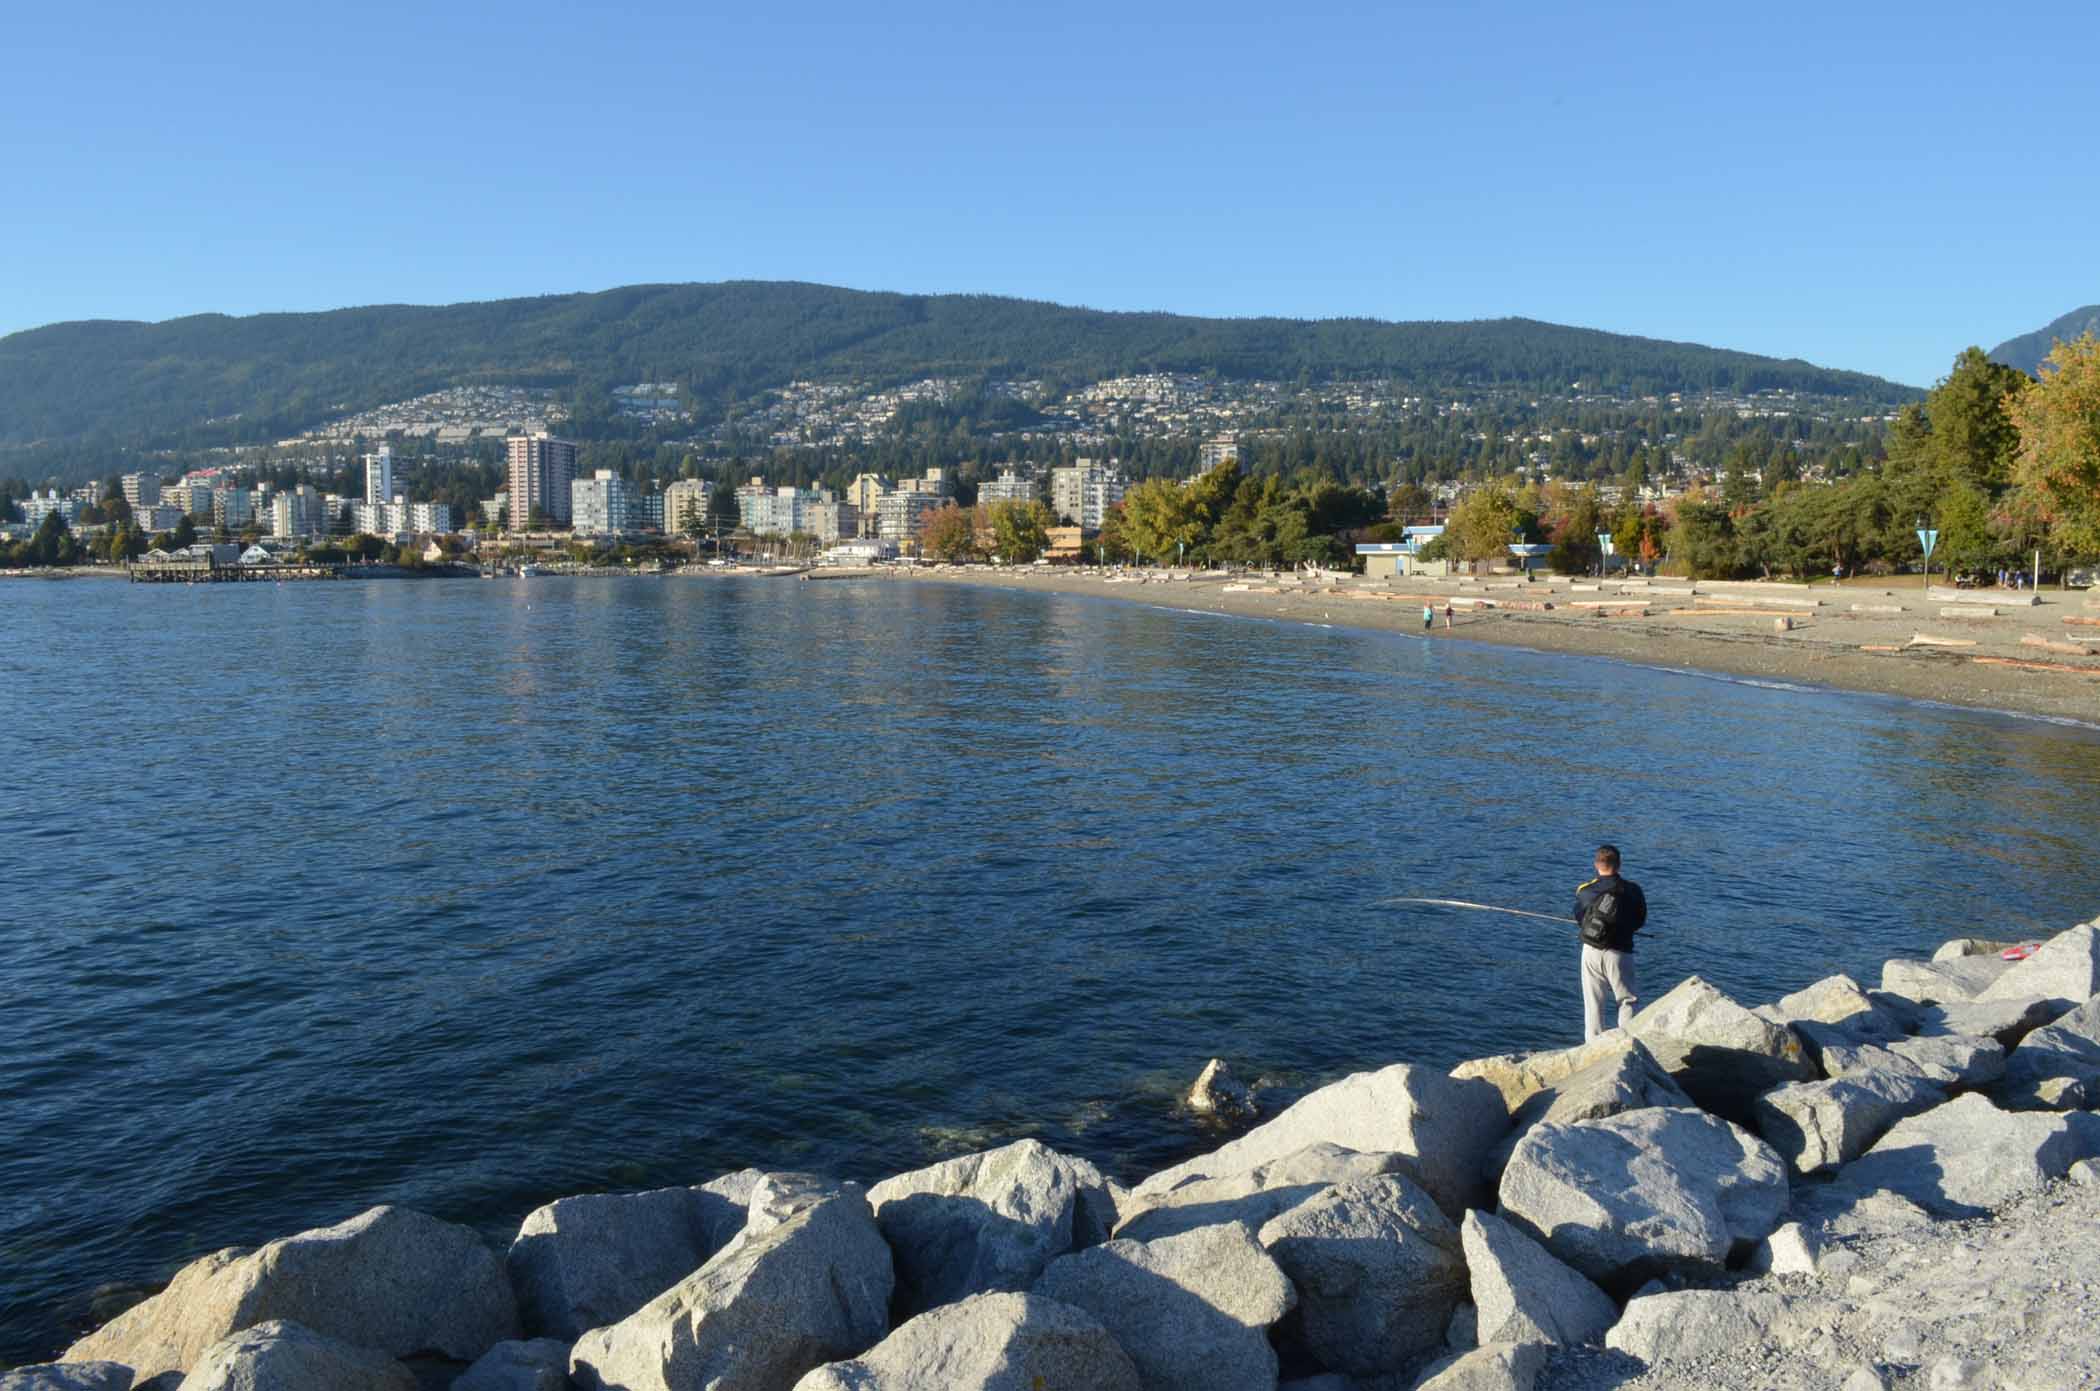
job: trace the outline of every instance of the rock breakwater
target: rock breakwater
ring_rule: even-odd
[[[1981,940],[1950,943],[1933,962],[1890,962],[1876,990],[1839,975],[1769,1005],[1748,1007],[1693,977],[1608,1035],[1571,1049],[1474,1060],[1446,1073],[1399,1063],[1335,1081],[1218,1148],[1128,1186],[1029,1139],[861,1187],[813,1175],[749,1170],[686,1188],[568,1198],[527,1215],[507,1253],[438,1218],[387,1206],[256,1249],[216,1251],[73,1345],[61,1361],[0,1373],[0,1391],[459,1387],[461,1391],[1380,1391],[1616,1386],[2073,1387],[2100,1380],[2100,1114],[2100,920],[2065,930],[2024,955]]]

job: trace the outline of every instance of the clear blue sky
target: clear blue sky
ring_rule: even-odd
[[[476,299],[663,281],[782,277],[885,290],[994,292],[1116,309],[1460,319],[1510,314],[1786,355],[1927,384],[1966,343],[1991,344],[2100,299],[2099,7],[2073,3],[2024,12],[1965,4],[1659,5],[800,5],[625,4],[107,5],[16,6],[0,49],[0,145],[12,195],[0,225],[0,333],[53,321]]]

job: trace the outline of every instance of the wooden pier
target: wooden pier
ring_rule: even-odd
[[[219,565],[211,560],[184,560],[133,563],[127,566],[127,579],[133,583],[173,583],[180,584],[333,580],[343,578],[345,566],[338,564],[306,563],[280,563],[245,565]]]

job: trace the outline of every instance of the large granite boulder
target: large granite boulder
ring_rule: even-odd
[[[1147,1241],[1224,1222],[1239,1221],[1256,1230],[1278,1215],[1335,1184],[1411,1170],[1408,1155],[1364,1154],[1323,1142],[1246,1171],[1215,1178],[1194,1178],[1161,1193],[1130,1196],[1128,1212],[1114,1234],[1122,1239]]]
[[[1973,1092],[1894,1125],[1866,1154],[1838,1170],[1835,1187],[1849,1194],[1891,1191],[1942,1217],[1979,1216],[2065,1173],[2076,1160],[2100,1154],[2100,1114],[2007,1113]]]
[[[1029,1289],[1054,1258],[1107,1238],[1115,1223],[1115,1202],[1107,1179],[1089,1162],[1063,1156],[1034,1140],[1025,1139],[995,1150],[956,1158],[877,1183],[867,1194],[878,1224],[895,1257],[898,1286],[896,1310],[905,1317],[975,1294]]]
[[[862,1357],[817,1368],[795,1383],[794,1391],[1023,1391],[1141,1391],[1142,1381],[1129,1357],[1100,1322],[1080,1309],[1036,1294],[996,1293],[974,1296],[911,1319]]]
[[[1491,1151],[1487,1167],[1490,1182],[1497,1181],[1520,1137],[1541,1122],[1573,1123],[1653,1107],[1689,1107],[1695,1104],[1639,1039],[1616,1029],[1599,1040],[1607,1044],[1585,1066],[1531,1095],[1514,1113],[1512,1131]]]
[[[803,1175],[769,1174],[755,1187],[744,1230],[702,1267],[617,1324],[587,1332],[572,1349],[570,1377],[587,1391],[779,1391],[819,1365],[857,1356],[885,1336],[894,1281],[891,1256],[861,1190]]]
[[[1363,1376],[1397,1373],[1441,1346],[1454,1311],[1467,1295],[1467,1274],[1459,1232],[1425,1192],[1402,1175],[1393,1174],[1334,1185],[1267,1222],[1256,1238],[1298,1291],[1298,1330],[1306,1351],[1328,1370]]]
[[[2068,1010],[2100,993],[2100,929],[2089,923],[2060,933],[2043,943],[2030,957],[2012,964],[1975,998],[1983,1002],[2043,998],[2054,1002]]]
[[[538,1208],[526,1217],[507,1255],[507,1266],[526,1331],[572,1341],[586,1329],[617,1322],[698,1268],[742,1229],[750,1196],[762,1174],[747,1169],[704,1185],[625,1194],[596,1194],[567,1197]]]
[[[1657,1108],[1567,1125],[1542,1123],[1520,1142],[1502,1178],[1499,1213],[1563,1261],[1612,1293],[1626,1292],[1659,1275],[1712,1278],[1776,1227],[1790,1197],[1786,1165],[1768,1145],[1732,1123],[1695,1109]]]
[[[1852,977],[1838,973],[1752,1011],[1773,1022],[1798,1028],[1804,1024],[1823,1025],[1859,1042],[1889,1041],[1904,1036],[1905,1023],[1875,1000]]]
[[[1455,1219],[1483,1189],[1482,1168],[1489,1151],[1509,1125],[1508,1113],[1495,1088],[1485,1082],[1460,1080],[1427,1068],[1398,1063],[1377,1071],[1359,1073],[1312,1092],[1272,1119],[1217,1150],[1150,1176],[1135,1190],[1141,1202],[1170,1191],[1193,1178],[1228,1176],[1274,1162],[1322,1141],[1364,1153],[1405,1155],[1411,1176]]]
[[[2100,1103],[2100,994],[2054,1023],[2030,1034],[2006,1057],[2004,1075],[1996,1094],[2001,1103],[2011,1109],[2091,1109]]]
[[[2013,963],[1994,956],[1964,956],[1927,962],[1905,958],[1892,959],[1884,963],[1880,986],[1881,992],[1924,1004],[1946,1004],[1973,1001],[2010,971]]]
[[[1595,1339],[1611,1326],[1619,1314],[1613,1302],[1597,1285],[1558,1259],[1524,1232],[1496,1215],[1478,1210],[1466,1213],[1462,1229],[1462,1242],[1479,1343],[1542,1342],[1553,1344],[1581,1344]]]
[[[1934,1035],[1900,1039],[1885,1045],[1866,1043],[1817,1043],[1812,1031],[1819,1026],[1797,1026],[1829,1080],[1841,1080],[1868,1074],[1893,1074],[1918,1078],[1951,1093],[1989,1086],[2004,1074],[2006,1051],[1995,1039],[1962,1035]]]
[[[1821,1301],[1802,1300],[1781,1293],[1755,1290],[1693,1291],[1654,1293],[1633,1299],[1606,1338],[1606,1347],[1629,1354],[1654,1367],[1683,1362],[1706,1362],[1744,1357],[1762,1346],[1795,1344],[1820,1324],[1831,1322],[1831,1305]]]
[[[1623,1035],[1612,1030],[1597,1038],[1563,1048],[1490,1056],[1461,1062],[1449,1074],[1457,1080],[1488,1082],[1504,1097],[1505,1109],[1514,1115],[1531,1097],[1558,1084],[1601,1059],[1623,1050]]]
[[[473,1230],[403,1208],[382,1205],[343,1223],[271,1242],[249,1254],[232,1248],[207,1255],[179,1270],[166,1290],[134,1306],[70,1348],[66,1360],[111,1360],[130,1366],[141,1381],[171,1370],[187,1371],[209,1347],[231,1334],[274,1320],[292,1321],[314,1332],[399,1357],[426,1351],[466,1362],[519,1331],[515,1301],[501,1261]]]
[[[1806,1175],[1841,1165],[1859,1157],[1897,1121],[1939,1105],[1946,1097],[1943,1088],[1911,1073],[1867,1072],[1837,1080],[1796,1083],[1776,1089],[1759,1098],[1754,1107],[1758,1134],[1782,1156],[1796,1173]]]
[[[1485,1344],[1477,1348],[1439,1360],[1425,1368],[1413,1391],[1532,1391],[1550,1363],[1550,1349],[1543,1343],[1504,1342]]]
[[[501,1342],[478,1359],[452,1383],[451,1391],[567,1391],[570,1345],[557,1339]]]
[[[417,1391],[417,1380],[400,1362],[377,1351],[323,1335],[292,1321],[270,1320],[239,1331],[208,1346],[180,1384],[180,1391],[349,1391]]]
[[[1753,1013],[1701,978],[1691,976],[1635,1015],[1626,1031],[1646,1045],[1656,1060],[1699,1107],[1747,1125],[1752,1101],[1763,1092],[1792,1081],[1812,1080],[1820,1074],[1791,1029]]]
[[[51,1363],[27,1365],[0,1372],[0,1391],[132,1391],[134,1381],[132,1368],[118,1363],[98,1361],[93,1362]]]
[[[1988,1037],[2010,1050],[2028,1034],[2067,1013],[2072,1004],[2043,997],[2026,997],[2014,999],[1994,999],[1921,1007],[1912,1018],[1913,1033],[1922,1038],[1947,1037]]]
[[[1278,1379],[1278,1362],[1267,1331],[1295,1305],[1296,1294],[1289,1280],[1244,1225],[1231,1222],[1143,1243],[1119,1239],[1053,1261],[1034,1293],[1080,1308],[1102,1324],[1130,1356],[1147,1391],[1272,1391]]]

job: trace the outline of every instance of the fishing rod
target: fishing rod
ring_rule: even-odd
[[[1486,911],[1567,925],[1572,919],[1562,916],[1452,899],[1436,898],[1400,897],[1383,900],[1376,906],[1397,905],[1425,905]]]

